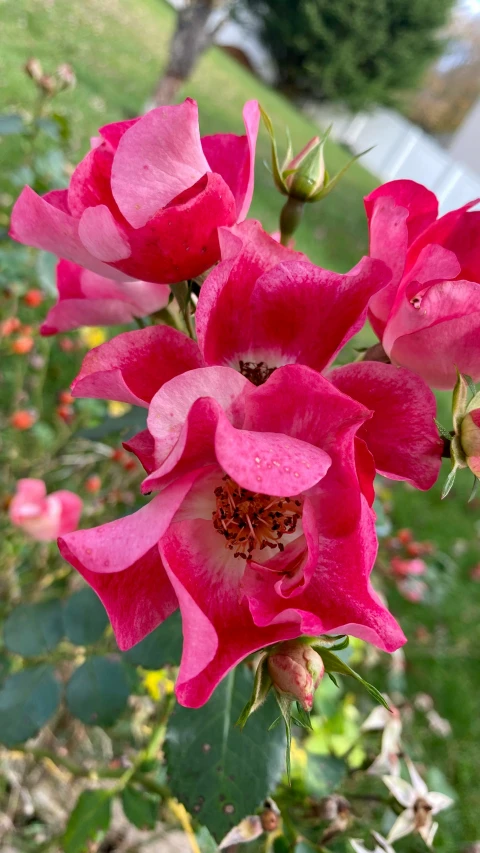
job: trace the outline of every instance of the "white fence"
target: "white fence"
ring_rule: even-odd
[[[425,185],[438,196],[442,214],[480,196],[480,174],[476,174],[455,159],[433,139],[412,123],[399,114],[391,110],[379,108],[371,112],[352,115],[337,109],[313,103],[304,106],[309,115],[323,128],[333,123],[332,138],[344,144],[355,154],[374,146],[374,148],[362,157],[362,164],[377,177],[383,181],[403,178],[415,180]]]

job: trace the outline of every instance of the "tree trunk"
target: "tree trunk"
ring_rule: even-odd
[[[154,102],[156,106],[173,103],[182,85],[191,75],[198,60],[202,54],[210,45],[213,39],[214,31],[207,28],[208,21],[216,0],[192,0],[186,7],[178,11],[176,27],[170,45],[169,60],[164,75],[160,80],[154,96]]]

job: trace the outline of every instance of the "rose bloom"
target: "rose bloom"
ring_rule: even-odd
[[[244,107],[245,136],[221,134],[200,138],[197,105],[190,99],[179,105],[159,107],[138,118],[108,125],[100,129],[100,137],[94,140],[92,149],[75,169],[68,190],[55,190],[42,197],[26,186],[15,205],[11,221],[11,236],[20,242],[50,251],[97,274],[121,281],[128,278],[157,283],[174,283],[199,275],[217,261],[219,253],[217,227],[243,220],[248,212],[253,192],[255,146],[259,120],[259,109],[256,101],[249,101]]]
[[[370,320],[392,362],[409,368],[420,375],[434,388],[449,389],[455,385],[458,370],[471,376],[476,381],[480,379],[480,247],[480,211],[470,211],[476,200],[437,219],[438,202],[434,194],[418,183],[408,180],[397,180],[385,184],[372,192],[365,200],[370,234],[370,255],[386,262],[393,272],[389,285],[372,297],[370,304]]]
[[[99,275],[66,260],[62,260],[57,264],[56,277],[58,293],[58,301],[49,311],[40,329],[41,335],[49,335],[72,330],[85,326],[106,326],[132,322],[134,318],[148,315],[164,308],[168,304],[170,288],[166,285],[142,281],[117,282]]]
[[[372,504],[375,469],[427,489],[439,474],[441,446],[433,424],[434,396],[420,378],[390,365],[367,363],[340,368],[330,374],[333,382],[321,374],[340,347],[363,323],[372,292],[385,285],[389,272],[381,262],[365,259],[345,277],[322,270],[274,241],[255,223],[247,223],[221,235],[222,261],[204,282],[197,308],[198,344],[166,325],[124,333],[88,353],[73,388],[74,395],[112,399],[148,407],[147,428],[127,443],[148,471],[142,489],[156,496],[136,514],[103,526],[61,537],[61,554],[78,569],[103,600],[122,650],[135,644],[180,606],[185,641],[176,692],[181,703],[195,707],[206,701],[220,679],[242,658],[265,646],[305,634],[350,633],[392,652],[405,641],[402,632],[372,589],[369,578],[377,550]],[[226,331],[215,308],[221,302]]]
[[[20,479],[17,483],[16,492],[9,506],[9,515],[11,522],[37,541],[53,541],[59,536],[76,530],[82,509],[82,500],[75,494],[67,490],[60,490],[47,495],[46,486],[42,479]]]

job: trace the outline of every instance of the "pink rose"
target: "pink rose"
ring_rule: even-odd
[[[88,354],[75,390],[149,404],[147,429],[129,442],[149,472],[142,489],[157,495],[137,513],[94,529],[68,534],[60,540],[61,553],[96,590],[108,611],[120,648],[131,648],[180,606],[185,637],[177,690],[179,701],[194,708],[204,703],[222,677],[245,656],[261,648],[305,634],[350,633],[391,651],[405,642],[400,628],[373,591],[369,579],[377,546],[371,502],[374,471],[369,454],[360,450],[355,435],[372,413],[310,368],[299,364],[280,367],[259,387],[228,366],[196,367],[195,344],[173,329],[152,329],[124,334]],[[173,338],[178,337],[178,376],[174,376]]]
[[[480,377],[480,211],[469,211],[476,202],[472,202],[437,219],[438,203],[435,195],[421,185],[409,180],[396,180],[379,187],[365,199],[370,232],[370,255],[386,262],[392,270],[392,282],[371,298],[370,317],[372,324],[392,362],[409,368],[420,375],[434,388],[449,389],[455,385],[457,368],[477,381]]]
[[[11,523],[20,528],[33,538],[39,541],[53,541],[59,536],[76,530],[82,509],[82,500],[75,494],[66,490],[60,490],[47,495],[45,483],[41,480],[28,478],[18,480],[16,493],[10,504],[9,513]]]
[[[49,311],[40,329],[42,335],[50,335],[75,329],[84,326],[104,326],[129,323],[136,317],[146,316],[165,307],[168,302],[170,291],[169,286],[150,282],[134,281],[119,282],[101,276],[66,260],[61,260],[57,265],[58,302]]]
[[[100,275],[121,280],[127,278],[159,283],[173,283],[197,276],[217,261],[219,254],[217,227],[245,219],[252,198],[254,174],[254,152],[259,119],[258,103],[250,100],[243,109],[247,136],[221,134],[200,138],[197,104],[188,98],[183,104],[156,108],[139,118],[108,125],[100,129],[101,137],[73,173],[68,190],[52,191],[41,198],[27,186],[17,201],[12,214],[10,235],[20,242],[50,251]]]

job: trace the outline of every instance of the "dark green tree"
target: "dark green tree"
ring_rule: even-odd
[[[313,97],[318,100],[340,101],[355,109],[372,104],[391,104],[396,94],[414,87],[425,68],[444,47],[439,31],[448,19],[454,0],[245,0],[246,4],[259,18],[263,40],[277,62],[281,88],[290,92]]]

